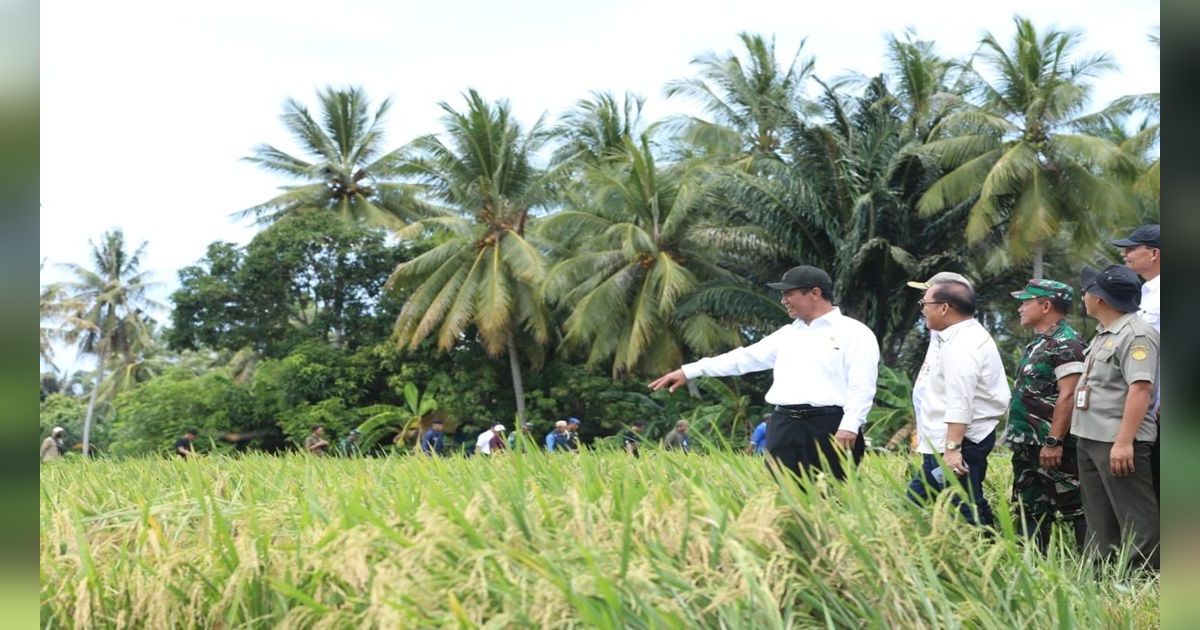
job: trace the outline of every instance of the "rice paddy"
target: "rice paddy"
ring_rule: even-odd
[[[293,627],[298,628],[501,627],[535,628],[853,627],[1138,628],[1158,625],[1158,577],[1093,569],[1058,538],[1046,556],[1020,543],[1008,518],[1009,466],[998,452],[989,471],[988,490],[999,524],[990,538],[962,522],[944,497],[930,509],[913,506],[902,496],[910,459],[889,455],[871,456],[846,483],[776,484],[759,458],[730,453],[701,455],[649,452],[637,460],[619,452],[587,452],[577,456],[534,454],[471,458],[320,459],[298,455],[176,460],[73,461],[43,466],[41,474],[41,623],[51,627]]]

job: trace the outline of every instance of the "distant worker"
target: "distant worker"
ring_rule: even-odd
[[[51,430],[51,435],[42,442],[40,454],[41,461],[48,461],[60,459],[67,449],[63,436],[65,435],[65,429],[60,426],[56,426]]]
[[[338,453],[343,457],[352,457],[361,455],[359,444],[361,440],[361,432],[357,429],[352,429],[345,438],[339,441],[338,448]]]
[[[581,422],[579,418],[574,417],[570,417],[567,422],[566,445],[566,450],[573,451],[578,451],[580,448],[580,438],[579,434],[581,427]]]
[[[768,429],[768,424],[773,414],[769,413],[763,415],[760,423],[756,426],[751,435],[745,453],[750,454],[763,455],[766,448],[766,437]]]
[[[678,450],[686,453],[690,452],[689,424],[687,420],[679,420],[676,424],[675,428],[665,436],[663,446],[665,451]]]
[[[623,450],[635,457],[639,457],[640,446],[642,441],[642,434],[645,428],[646,422],[639,420],[632,423],[631,427],[624,432],[621,437]]]
[[[420,446],[421,450],[425,455],[433,457],[446,455],[444,441],[444,421],[440,418],[435,418],[431,424],[431,428],[426,431],[421,439]]]
[[[533,424],[528,421],[520,425],[520,430],[512,432],[508,438],[508,447],[514,452],[528,452],[535,443],[532,434]]]
[[[501,424],[496,424],[490,429],[481,433],[476,442],[476,451],[482,454],[489,455],[494,455],[499,453],[505,449],[506,445],[503,434],[505,427]]]
[[[320,425],[315,425],[311,430],[310,435],[305,439],[304,447],[309,454],[324,456],[329,445],[328,441],[324,439],[325,433],[324,427]]]
[[[174,453],[185,459],[193,459],[197,454],[194,449],[194,443],[197,433],[195,429],[187,429],[182,437],[177,440],[174,444]]]
[[[567,446],[568,434],[568,424],[565,420],[560,420],[555,422],[554,428],[545,436],[545,447],[548,452],[564,452],[568,450]]]

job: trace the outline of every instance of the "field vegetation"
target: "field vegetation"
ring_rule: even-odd
[[[43,626],[70,627],[729,627],[847,627],[1138,628],[1158,626],[1158,578],[1090,567],[1057,538],[1046,557],[1020,543],[1007,517],[1008,466],[996,455],[988,486],[999,521],[994,537],[962,523],[944,497],[931,509],[917,509],[902,497],[909,459],[892,455],[872,455],[846,484],[775,482],[759,458],[725,452],[686,455],[651,451],[636,459],[616,451],[561,456],[534,454],[433,460],[410,456],[346,459],[259,455],[213,456],[189,462],[156,458],[64,462],[42,468],[41,617]]]

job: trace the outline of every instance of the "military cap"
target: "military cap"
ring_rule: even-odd
[[[1031,279],[1023,290],[1010,292],[1013,297],[1021,300],[1025,300],[1038,298],[1059,299],[1069,303],[1073,300],[1073,290],[1069,285],[1057,281],[1044,279],[1040,280]]]

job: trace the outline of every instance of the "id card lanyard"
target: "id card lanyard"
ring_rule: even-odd
[[[1089,406],[1090,389],[1088,385],[1088,379],[1092,368],[1096,359],[1095,353],[1090,353],[1086,365],[1080,384],[1076,389],[1075,396],[1075,406],[1077,409],[1086,410]]]

